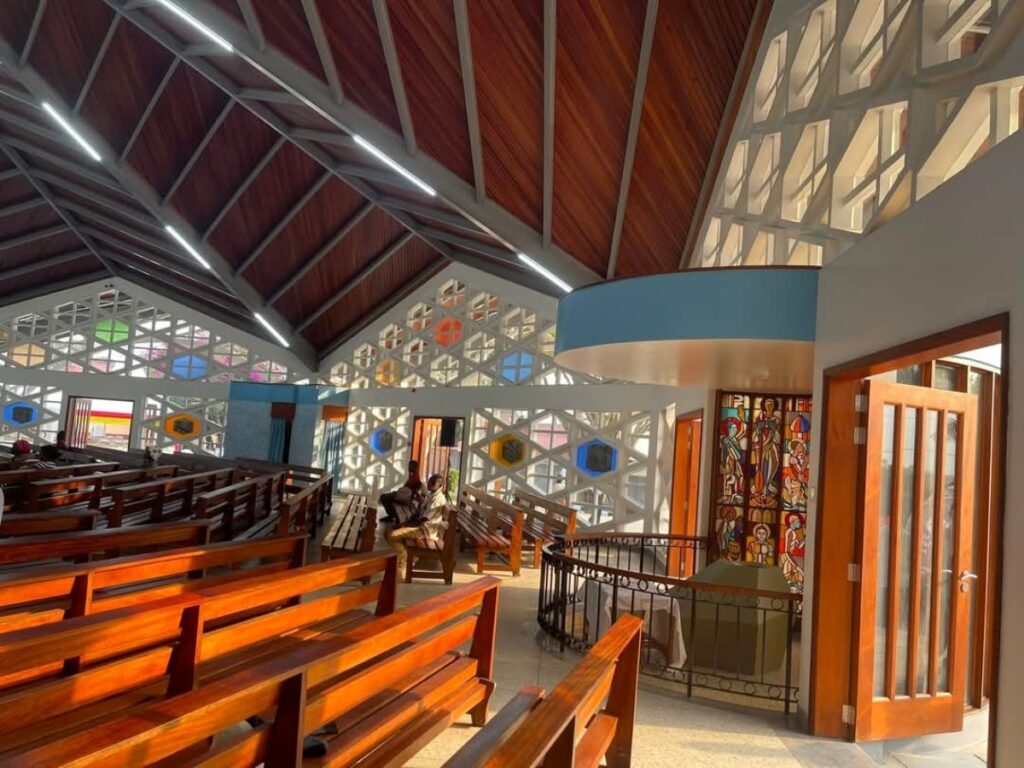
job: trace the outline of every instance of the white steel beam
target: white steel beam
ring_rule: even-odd
[[[279,136],[269,150],[251,170],[232,194],[230,198],[224,203],[209,225],[203,231],[201,239],[205,242],[210,236],[231,209],[235,205],[252,183],[268,165],[286,140],[284,136]]]
[[[332,51],[317,8],[316,0],[301,0],[307,23],[310,29],[323,71],[328,85],[335,100],[339,102],[344,100],[343,90]]]
[[[266,47],[266,41],[262,26],[254,7],[252,0],[236,0],[242,14],[245,25],[257,45],[261,50]]]
[[[115,15],[112,19],[99,49],[94,57],[89,71],[72,108],[72,114],[78,114],[90,90],[94,80],[103,61],[119,25],[120,17]]]
[[[340,104],[334,101],[327,87],[319,79],[273,48],[260,49],[253,42],[245,27],[209,3],[201,0],[178,0],[180,6],[231,43],[238,55],[298,97],[308,108],[346,133],[361,136],[412,174],[429,182],[441,198],[514,252],[523,252],[533,257],[571,284],[582,285],[601,279],[598,275],[556,246],[545,247],[540,234],[490,200],[477,202],[474,187],[422,152],[411,154],[401,138],[347,100]],[[138,14],[132,13],[128,16],[159,40],[159,33]],[[110,4],[124,13],[120,0],[106,0]]]
[[[259,257],[262,253],[312,199],[333,176],[332,172],[326,171],[316,181],[284,215],[235,270],[234,274],[238,276],[245,272]]]
[[[405,91],[399,56],[395,44],[386,0],[372,0],[375,18],[388,72],[393,95],[407,152],[412,155],[418,154],[414,128]]]
[[[626,143],[624,159],[610,249],[607,273],[608,279],[613,278],[615,274],[631,180],[634,159],[642,113],[653,40],[657,19],[659,0],[647,0],[645,21],[635,80],[632,108]]]
[[[367,203],[351,217],[319,248],[315,254],[311,257],[283,284],[268,298],[268,304],[274,304],[306,275],[342,241],[375,207],[372,203]]]
[[[172,197],[186,178],[228,115],[234,105],[232,99],[227,99],[224,106],[200,142],[178,174],[163,198],[164,205]]]
[[[69,231],[69,227],[65,224],[56,224],[36,230],[1,241],[0,242],[0,251],[5,251],[38,241],[52,237]]]
[[[0,218],[21,213],[33,209],[42,205],[46,205],[46,201],[43,198],[39,197],[22,202],[13,204],[0,208]]]
[[[105,270],[98,270],[89,273],[53,282],[37,283],[21,291],[0,297],[0,306],[9,306],[45,295],[108,279],[113,276]]]
[[[0,272],[0,281],[4,281],[25,276],[39,270],[55,267],[87,256],[92,255],[90,249],[85,248],[43,258],[15,267]]]
[[[543,59],[543,165],[542,229],[543,243],[545,248],[552,246],[553,186],[555,100],[556,76],[557,29],[557,0],[544,0]]]
[[[474,178],[474,184],[477,202],[482,202],[486,195],[485,176],[476,96],[475,75],[473,65],[470,25],[466,0],[453,0],[462,79],[469,140]]]
[[[163,204],[159,196],[148,182],[128,165],[117,161],[115,153],[102,136],[81,120],[77,127],[84,137],[101,154],[100,164],[128,194],[141,204],[158,220],[174,229],[195,248],[210,265],[213,273],[252,313],[261,312],[287,341],[292,351],[312,370],[316,369],[317,355],[311,345],[304,339],[293,333],[287,321],[272,308],[264,306],[262,298],[249,283],[235,276],[231,266],[219,252],[200,242],[197,234],[189,222],[171,207]],[[4,39],[0,44],[0,61],[6,65],[24,88],[42,101],[47,101],[59,107],[63,104],[61,97],[45,79],[30,65],[20,66],[8,42]]]
[[[393,255],[409,243],[414,236],[412,232],[406,232],[369,262],[355,275],[340,287],[316,309],[300,322],[296,327],[300,332],[306,329],[318,318],[363,281]]]
[[[160,99],[173,76],[180,62],[179,58],[174,58],[150,98],[143,112],[134,127],[118,157],[122,162],[127,157],[146,124],[153,110]]]
[[[47,0],[38,0],[35,13],[27,36],[17,60],[19,64],[27,62],[33,48],[46,8]]]

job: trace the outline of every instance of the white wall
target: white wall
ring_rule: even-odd
[[[1024,559],[1017,554],[1024,546],[1024,473],[1019,472],[1024,442],[1024,217],[1020,198],[1024,173],[1024,136],[1015,135],[883,228],[864,239],[822,271],[819,283],[814,403],[822,403],[822,369],[886,348],[1005,311],[1011,311],[1010,352],[1009,445],[1004,543],[1001,661],[999,687],[997,765],[1019,766],[1024,743],[1024,654],[1019,653],[1024,644]],[[810,545],[813,549],[817,511],[812,507],[809,521]],[[802,654],[801,680],[808,681],[810,654]],[[815,408],[813,434],[821,434],[821,410]],[[818,441],[813,442],[812,466],[818,466]],[[813,581],[808,586],[805,610],[810,611]],[[805,633],[810,633],[811,621],[803,623]],[[813,562],[813,552],[808,552],[807,563]]]

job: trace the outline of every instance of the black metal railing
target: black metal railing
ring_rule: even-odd
[[[599,533],[574,535],[544,547],[538,605],[538,622],[562,649],[587,650],[625,612],[644,619],[642,672],[684,685],[687,696],[692,696],[695,688],[714,691],[725,698],[748,697],[777,702],[787,714],[795,704],[801,594],[708,584],[689,579],[704,560],[705,538],[654,534]]]

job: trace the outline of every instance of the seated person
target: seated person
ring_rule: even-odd
[[[385,509],[385,515],[384,520],[392,525],[400,523],[408,518],[414,505],[418,502],[417,497],[422,495],[423,484],[419,476],[419,463],[415,460],[409,460],[408,465],[408,476],[406,482],[399,488],[392,492],[382,494],[379,499],[380,503]]]
[[[32,453],[32,445],[26,440],[22,439],[16,441],[12,446],[11,450],[14,457],[11,463],[11,469],[52,469],[56,467],[56,461],[60,458],[60,453],[55,446],[47,445],[42,447],[39,452],[38,457]]]
[[[434,474],[428,479],[427,492],[419,503],[412,511],[412,516],[399,526],[385,530],[384,537],[386,541],[398,554],[398,574],[404,574],[408,557],[406,540],[420,537],[436,541],[442,537],[447,524],[445,513],[449,503],[444,488],[444,477],[439,474]]]
[[[56,448],[61,451],[69,449],[66,440],[66,430],[62,430],[57,433],[56,440]]]

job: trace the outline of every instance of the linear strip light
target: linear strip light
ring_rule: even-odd
[[[286,348],[290,346],[288,342],[264,317],[259,313],[254,313],[255,319],[277,339],[280,344]]]
[[[208,261],[172,226],[166,224],[165,229],[172,237],[176,241],[198,262],[205,268],[212,271],[212,268]]]
[[[233,46],[225,39],[211,30],[188,13],[173,3],[168,0],[157,0],[158,3],[228,52],[234,52]]]
[[[354,141],[361,147],[367,151],[383,163],[388,166],[413,183],[429,195],[436,196],[436,191],[431,187],[403,168],[389,157],[383,153],[374,146],[358,135],[353,135]]]
[[[573,290],[572,286],[531,258],[523,253],[519,253],[518,257],[523,263],[567,293]]]
[[[60,126],[69,135],[73,138],[92,159],[98,162],[102,160],[101,156],[69,122],[51,105],[47,102],[43,102],[42,107]]]

